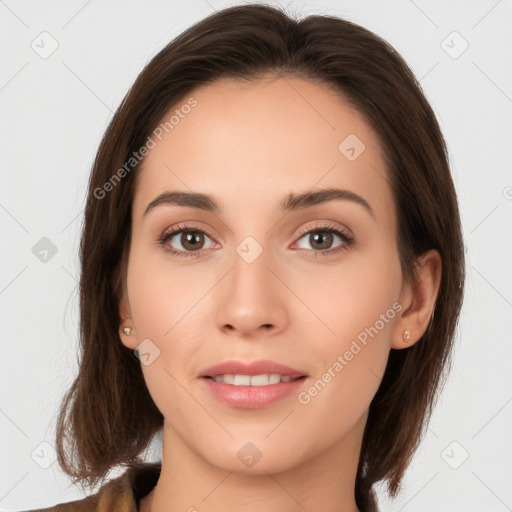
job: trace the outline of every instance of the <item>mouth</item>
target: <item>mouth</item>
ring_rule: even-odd
[[[251,385],[260,386],[276,384],[280,382],[287,382],[302,377],[307,377],[306,373],[275,361],[265,360],[260,360],[248,362],[233,360],[227,360],[216,365],[205,369],[198,376],[205,377],[221,382],[234,385],[245,386]]]
[[[272,373],[270,376],[264,375],[257,375],[253,376],[243,375],[220,375],[213,377],[204,376],[200,379],[207,391],[222,404],[227,405],[233,408],[246,409],[259,409],[271,406],[280,401],[284,401],[300,391],[307,379],[306,375],[293,378],[285,376],[276,375],[272,380]],[[233,380],[233,383],[227,383],[224,379],[228,381]],[[270,383],[277,380],[278,377],[280,382]]]
[[[240,374],[220,374],[222,375],[208,376],[203,376],[202,378],[211,380],[218,383],[223,383],[235,386],[243,386],[262,387],[286,382],[290,382],[306,378],[306,375],[297,376],[293,377],[289,375],[271,374],[248,375]]]
[[[249,409],[256,409],[268,407],[298,392],[308,378],[307,374],[301,371],[273,361],[262,360],[248,363],[238,361],[226,361],[215,366],[204,370],[199,376],[207,391],[222,403],[234,408]]]

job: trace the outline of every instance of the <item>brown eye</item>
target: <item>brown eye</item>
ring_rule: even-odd
[[[328,232],[316,232],[309,235],[309,243],[316,249],[320,250],[324,250],[329,249],[333,242],[333,234]]]
[[[195,256],[204,249],[212,248],[215,244],[213,240],[202,230],[194,227],[178,226],[175,230],[164,234],[159,241],[166,251],[173,255],[182,256]],[[210,245],[208,247],[208,241],[210,241]]]
[[[311,250],[325,255],[334,254],[353,245],[353,238],[347,233],[346,233],[340,228],[333,226],[322,226],[300,232],[302,236],[300,239],[297,246],[301,249]],[[302,246],[300,240],[306,240],[306,245],[310,244],[310,247]],[[341,241],[333,247],[333,244],[337,239]]]
[[[201,249],[204,242],[204,236],[202,233],[194,231],[189,231],[187,232],[183,231],[179,240],[182,246],[186,250],[192,250],[190,251]]]

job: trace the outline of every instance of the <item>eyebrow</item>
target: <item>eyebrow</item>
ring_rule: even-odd
[[[334,188],[323,189],[295,194],[291,193],[280,203],[280,211],[285,212],[299,211],[313,206],[336,200],[350,201],[362,206],[375,220],[375,214],[371,206],[364,198],[349,190]],[[213,213],[221,213],[222,209],[220,205],[213,196],[207,194],[195,192],[171,191],[165,191],[149,203],[144,212],[143,216],[145,216],[152,210],[160,206],[167,205],[174,205],[194,208]]]

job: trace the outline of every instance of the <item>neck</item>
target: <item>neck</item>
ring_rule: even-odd
[[[255,464],[249,472],[240,472],[239,467],[222,469],[213,465],[187,446],[172,427],[165,421],[163,435],[162,468],[158,482],[152,492],[140,501],[140,512],[166,512],[178,510],[193,512],[228,512],[242,509],[246,512],[295,512],[299,510],[321,510],[325,512],[358,512],[354,496],[355,480],[366,416],[365,414],[347,435],[335,445],[309,458],[305,453],[298,464],[276,470],[272,465]],[[300,453],[302,447],[296,447]]]

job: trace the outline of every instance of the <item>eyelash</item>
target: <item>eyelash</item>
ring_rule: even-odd
[[[315,253],[320,254],[325,256],[337,254],[342,251],[346,250],[353,246],[355,242],[352,236],[337,226],[325,224],[327,225],[315,226],[314,228],[304,229],[299,232],[299,240],[308,234],[320,232],[323,233],[332,233],[339,236],[343,243],[338,247],[334,249],[320,250],[311,250]],[[158,242],[166,252],[174,256],[181,257],[192,257],[197,255],[205,249],[194,251],[184,251],[172,249],[167,246],[166,242],[171,239],[177,234],[181,232],[195,232],[204,234],[213,240],[205,231],[194,226],[186,224],[180,224],[170,232],[165,232],[159,237]]]

